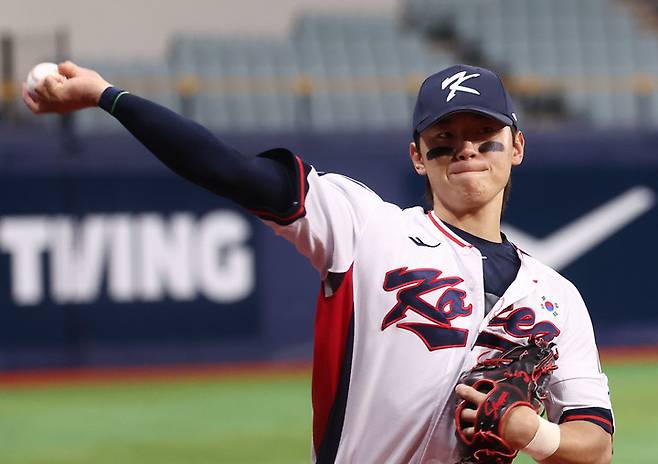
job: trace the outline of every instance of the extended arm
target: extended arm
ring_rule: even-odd
[[[121,94],[120,90],[113,87],[96,72],[78,66],[70,62],[60,65],[60,73],[68,78],[50,76],[35,90],[39,98],[33,99],[24,89],[23,100],[34,113],[54,112],[61,113],[98,105],[115,116],[129,131],[161,161],[175,172],[189,180],[217,194],[229,198],[250,209],[262,209],[272,211],[284,211],[290,208],[294,195],[292,184],[292,169],[279,161],[262,157],[247,157],[225,144],[206,129],[198,124],[148,100],[128,94]]]

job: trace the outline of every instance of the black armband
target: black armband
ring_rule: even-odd
[[[129,94],[130,93],[119,88],[111,86],[104,90],[99,100],[98,106],[107,112],[113,115],[116,108],[117,103],[123,95]]]

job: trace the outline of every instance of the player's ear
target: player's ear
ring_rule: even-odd
[[[520,165],[522,162],[524,157],[525,141],[523,132],[519,130],[513,136],[513,142],[512,165],[515,166]]]
[[[409,148],[409,156],[415,171],[420,175],[425,176],[426,174],[426,170],[424,165],[424,161],[419,149],[414,142],[411,142]]]

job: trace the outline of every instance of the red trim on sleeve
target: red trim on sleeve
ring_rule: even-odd
[[[353,294],[352,267],[346,274],[340,286],[334,294],[326,298],[322,289],[318,298],[315,326],[314,341],[312,392],[313,416],[313,443],[316,453],[318,453],[326,432],[330,414],[336,398],[349,332],[350,323],[353,312]]]
[[[471,245],[463,242],[459,240],[452,234],[448,231],[436,220],[430,211],[427,215],[434,225],[447,237],[458,245],[462,247],[471,247]]]
[[[264,219],[275,219],[282,222],[291,222],[303,215],[305,210],[305,182],[304,184],[305,174],[303,164],[299,156],[295,155],[295,160],[297,164],[297,171],[299,186],[298,184],[299,194],[299,208],[292,214],[286,217],[282,217],[272,212],[255,210],[251,210],[253,213]]]
[[[607,425],[612,429],[612,423],[608,420],[599,416],[593,415],[575,415],[571,416],[564,417],[563,423],[566,422],[578,420],[592,420],[600,422]]]

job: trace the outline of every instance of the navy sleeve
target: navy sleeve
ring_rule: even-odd
[[[98,105],[117,118],[123,126],[162,162],[172,170],[186,179],[215,193],[233,200],[247,209],[267,212],[273,216],[287,216],[289,211],[296,209],[299,199],[299,176],[304,174],[298,170],[301,165],[289,151],[284,149],[271,150],[262,156],[254,157],[245,156],[220,140],[204,127],[153,102],[128,93],[111,86],[103,92]]]
[[[580,408],[567,410],[562,415],[559,421],[560,424],[566,422],[577,420],[587,421],[599,426],[608,433],[612,435],[614,432],[613,417],[611,411],[607,409],[598,407],[591,407],[589,408]]]

